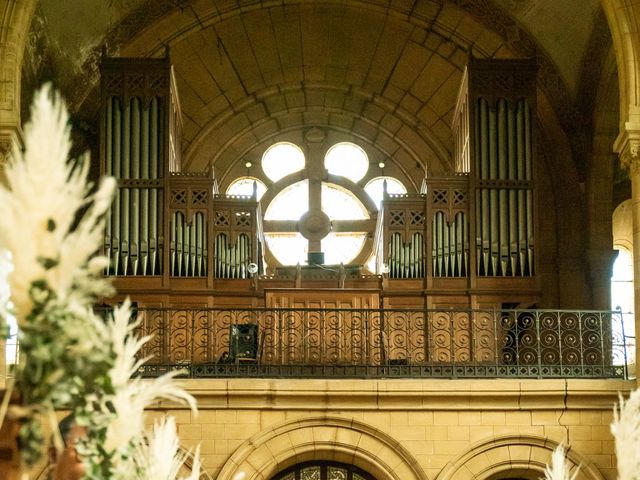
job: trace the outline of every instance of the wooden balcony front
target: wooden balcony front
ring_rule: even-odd
[[[149,360],[140,370],[140,376],[155,376],[172,369],[183,369],[191,378],[223,377],[360,378],[411,377],[434,378],[627,378],[629,341],[622,328],[622,316],[619,312],[559,310],[432,310],[267,308],[251,309],[186,309],[139,309],[138,335],[153,336],[140,354]]]

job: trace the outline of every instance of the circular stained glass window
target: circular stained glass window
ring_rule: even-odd
[[[277,194],[268,206],[265,212],[264,220],[298,220],[309,208],[309,184],[308,180],[303,180],[287,187]]]
[[[268,178],[275,182],[283,178],[288,175],[303,169],[305,165],[305,157],[303,151],[297,146],[288,142],[280,142],[269,147],[265,152],[262,159],[262,168]]]
[[[305,264],[307,260],[308,246],[308,241],[299,233],[263,233],[268,247],[275,258],[281,265],[288,265]]]
[[[332,174],[346,177],[352,181],[357,182],[363,178],[367,172],[369,164],[367,155],[363,149],[353,143],[347,142],[342,142],[331,147],[326,154],[324,164],[326,169]]]
[[[328,215],[331,220],[345,220],[364,219],[369,218],[367,210],[357,198],[354,194],[336,185],[323,182],[321,191],[322,199],[322,210]]]
[[[356,258],[362,249],[366,240],[367,233],[352,233],[348,232],[344,233],[340,233],[329,233],[326,237],[322,239],[321,244],[322,251],[325,252],[325,263],[337,265],[341,263],[348,264]]]

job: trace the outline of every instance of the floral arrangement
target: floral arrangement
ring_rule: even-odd
[[[640,450],[640,390],[637,389],[631,393],[629,397],[625,402],[621,395],[619,404],[614,410],[614,419],[611,425],[611,430],[614,437],[616,450],[617,460],[618,476],[619,480],[636,480],[640,478],[640,456],[637,454]]]
[[[575,480],[579,472],[579,468],[570,476],[570,465],[567,461],[565,456],[566,452],[566,448],[562,443],[553,451],[551,465],[546,467],[545,474],[545,480]]]
[[[160,399],[184,402],[196,411],[195,400],[174,383],[176,371],[151,381],[131,378],[144,360],[136,356],[148,337],[137,339],[132,333],[138,322],[132,321],[129,301],[115,309],[112,319],[106,320],[94,313],[93,306],[97,298],[112,293],[109,282],[101,275],[107,265],[107,259],[96,254],[102,238],[105,218],[116,184],[113,178],[104,178],[97,188],[87,182],[89,163],[87,155],[79,160],[68,159],[71,145],[67,111],[62,101],[49,85],[35,95],[31,121],[25,128],[25,152],[15,149],[6,170],[6,186],[0,185],[0,252],[7,252],[13,269],[0,275],[0,327],[9,315],[16,317],[19,328],[20,361],[15,373],[15,386],[23,403],[12,411],[23,419],[20,435],[21,456],[28,466],[40,460],[45,441],[41,426],[42,421],[50,422],[53,433],[57,432],[56,409],[69,409],[83,433],[76,447],[83,460],[86,479],[143,480],[175,479],[188,454],[179,452],[175,422],[170,418],[157,422],[151,431],[145,431],[144,408]],[[200,466],[196,450],[189,480],[199,479]],[[7,411],[7,401],[0,410],[0,425]],[[62,442],[58,435],[55,443],[60,447]],[[11,384],[4,395],[11,395]]]

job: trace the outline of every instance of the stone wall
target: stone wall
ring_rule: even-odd
[[[150,421],[167,411],[176,417],[183,446],[189,449],[200,443],[204,469],[214,480],[268,479],[285,468],[308,460],[333,460],[358,465],[380,480],[485,479],[501,478],[508,473],[528,478],[539,478],[557,443],[570,444],[568,458],[575,466],[580,465],[579,479],[616,479],[614,445],[609,426],[618,392],[628,393],[635,382],[611,380],[350,380],[214,379],[187,381],[187,389],[199,399],[200,412],[196,418],[187,410],[161,404],[149,417]]]

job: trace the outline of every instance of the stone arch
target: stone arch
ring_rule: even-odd
[[[542,476],[547,464],[551,461],[552,452],[560,443],[545,437],[520,435],[504,435],[483,440],[473,445],[465,452],[447,464],[439,474],[435,480],[487,480],[501,477],[501,473],[506,473],[512,471],[528,472],[533,471]],[[595,466],[579,453],[569,447],[566,456],[571,466],[572,474],[579,466],[579,473],[575,480],[605,480]]]
[[[1,67],[0,72],[0,132],[0,170],[12,146],[19,143],[21,134],[20,123],[21,72],[26,40],[33,12],[37,3],[37,0],[0,0],[0,63]]]
[[[612,225],[613,247],[623,247],[633,253],[633,232],[632,209],[632,199],[627,199],[615,207],[612,217]]]
[[[353,419],[329,416],[320,416],[289,420],[264,430],[255,435],[240,445],[223,466],[216,480],[233,480],[239,478],[246,480],[268,480],[279,471],[296,464],[312,460],[332,460],[355,465],[375,476],[379,480],[424,480],[428,478],[414,457],[396,440],[387,434],[371,426]]]
[[[4,85],[0,92],[0,126],[8,123],[19,125],[20,117],[20,83],[22,62],[26,38],[37,1],[33,0],[18,1],[14,0],[0,0],[0,9],[2,21],[0,25],[0,58],[2,62],[2,68],[0,72],[0,79]]]
[[[640,30],[638,5],[626,0],[602,0],[602,4],[607,16],[615,50],[620,84],[620,131],[625,132],[625,122],[637,122],[640,117],[640,85],[637,80],[637,73],[640,66]]]

